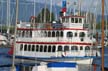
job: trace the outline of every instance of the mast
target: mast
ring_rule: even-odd
[[[80,16],[81,14],[81,4],[82,0],[77,1],[80,3],[78,3],[79,9],[78,15]]]
[[[44,23],[46,23],[46,2],[48,1],[45,0],[45,4],[44,13]]]
[[[49,1],[51,1],[50,8],[50,23],[52,20],[52,0]]]
[[[102,36],[101,34],[102,40],[101,44],[102,46],[102,71],[104,71],[104,0],[102,0]]]
[[[10,31],[10,0],[7,0],[7,33],[8,35]],[[9,34],[8,36],[9,39]]]
[[[16,49],[15,51],[16,45],[16,38],[17,26],[18,14],[18,1],[20,0],[16,0],[16,16],[15,21],[15,25],[14,38],[14,43],[13,52],[13,56],[12,60],[13,58],[12,63],[12,70],[10,71],[16,71],[15,68],[15,55]]]

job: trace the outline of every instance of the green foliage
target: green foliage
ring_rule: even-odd
[[[50,12],[47,7],[46,9],[44,7],[41,12],[40,12],[36,18],[36,22],[44,22],[44,18],[46,15],[46,22],[50,22]],[[53,13],[51,13],[51,20],[52,22],[55,18]],[[46,14],[45,12],[46,11]]]
[[[2,32],[6,32],[8,27],[9,26],[1,26],[2,28]],[[14,28],[15,30],[14,26],[11,26],[10,29],[10,33],[13,34],[14,32]]]
[[[101,29],[102,25],[101,27],[102,23],[103,22],[99,22],[98,24],[97,22],[96,29]],[[104,29],[108,28],[108,24],[105,20],[104,23],[104,27],[105,25]]]

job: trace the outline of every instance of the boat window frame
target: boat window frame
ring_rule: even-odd
[[[64,51],[71,51],[70,50],[70,48],[69,50],[70,46],[65,45],[64,47]],[[68,50],[67,49],[68,47]]]
[[[47,45],[44,45],[44,47],[43,52],[47,52],[47,48],[48,49]]]
[[[57,49],[58,53],[60,51],[63,51],[63,46],[59,45]]]
[[[40,45],[40,49],[39,52],[43,52],[43,45]]]
[[[78,51],[78,46],[71,46],[71,51],[75,51],[74,52]],[[72,50],[72,48],[73,48],[73,49]]]
[[[24,51],[27,51],[28,47],[26,43],[24,46]]]
[[[20,51],[23,51],[23,44],[20,44]]]
[[[38,52],[39,52],[39,45],[36,45],[36,47],[35,51]]]
[[[69,31],[68,30],[67,35],[68,38],[72,38],[73,36],[73,32]]]
[[[71,19],[71,23],[74,23],[75,20],[73,16]]]
[[[85,47],[85,51],[87,51],[87,52],[91,50],[90,46],[86,46]],[[89,47],[89,49],[87,48]]]
[[[79,23],[82,23],[82,18],[79,18]]]
[[[56,46],[54,44],[52,47],[52,52],[56,52]]]

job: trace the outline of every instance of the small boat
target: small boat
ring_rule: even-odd
[[[78,65],[75,63],[61,62],[53,62],[49,63],[45,65],[34,66],[32,69],[32,71],[61,71],[59,70],[64,71],[68,71],[66,70],[71,71],[78,71]]]
[[[7,37],[1,34],[0,35],[0,45],[7,45],[8,43],[8,39],[6,38]]]

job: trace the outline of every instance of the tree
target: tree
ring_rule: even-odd
[[[40,12],[36,18],[36,22],[44,22],[44,13],[46,17],[46,22],[50,22],[53,21],[55,18],[53,13],[51,13],[51,21],[50,20],[50,12],[47,7],[46,9],[44,7],[41,12]],[[46,10],[46,14],[45,11]]]

